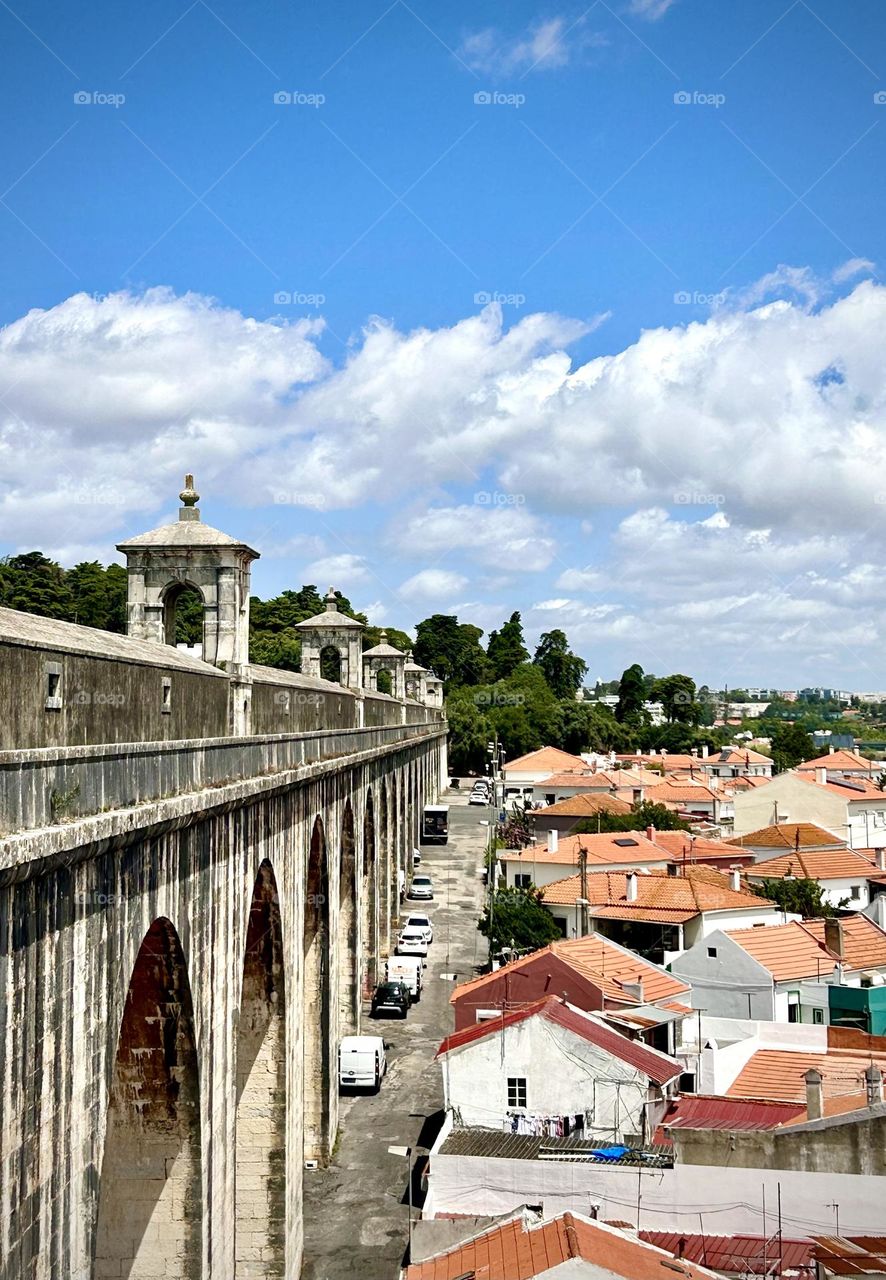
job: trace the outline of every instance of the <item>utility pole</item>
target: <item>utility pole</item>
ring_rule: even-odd
[[[580,848],[578,857],[580,873],[581,923],[580,930],[582,939],[587,936],[588,928],[587,870],[587,850]]]

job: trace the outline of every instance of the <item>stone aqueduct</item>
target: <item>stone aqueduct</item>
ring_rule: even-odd
[[[130,560],[130,636],[121,638],[0,609],[0,858],[0,1280],[298,1277],[301,1263],[303,1162],[328,1158],[339,1121],[334,1053],[340,1036],[360,1027],[365,997],[389,948],[400,908],[399,890],[425,801],[435,798],[446,771],[445,725],[438,707],[363,689],[351,663],[351,689],[248,663],[248,565],[225,577],[233,542],[189,516],[146,537]],[[229,596],[230,612],[207,605],[204,652],[239,651],[221,669],[142,633],[146,578],[175,580],[183,564],[190,579],[215,576],[218,599]]]

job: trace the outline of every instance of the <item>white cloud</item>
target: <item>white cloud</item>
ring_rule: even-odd
[[[399,525],[394,535],[407,546],[427,554],[445,554],[456,551],[463,552],[470,562],[496,569],[518,569],[529,572],[544,570],[554,557],[555,541],[545,534],[543,524],[523,507],[481,506],[464,504],[456,507],[438,507],[413,516],[402,530]]]
[[[565,66],[588,47],[598,47],[608,42],[603,35],[588,30],[583,18],[576,22],[562,15],[534,23],[524,32],[516,36],[505,36],[496,28],[486,28],[466,35],[458,50],[458,57],[475,71],[504,76]]]
[[[429,568],[419,572],[402,583],[398,591],[403,597],[439,601],[460,591],[467,585],[468,579],[461,574],[445,570]]]
[[[364,556],[347,553],[325,556],[305,566],[303,571],[305,579],[320,585],[321,594],[329,584],[339,589],[344,586],[352,586],[365,583],[371,576]]]
[[[630,0],[628,10],[631,14],[651,21],[655,21],[663,17],[675,2],[675,0]]]

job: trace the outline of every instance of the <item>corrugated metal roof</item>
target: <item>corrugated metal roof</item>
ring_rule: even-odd
[[[577,1158],[591,1159],[594,1152],[609,1147],[609,1143],[579,1139],[574,1137],[550,1138],[516,1134],[502,1131],[470,1128],[453,1130],[439,1149],[442,1154],[523,1160],[537,1160],[545,1155],[568,1162]],[[641,1151],[630,1150],[617,1161],[600,1161],[600,1167],[622,1165],[673,1164],[673,1150],[663,1144],[650,1144]]]
[[[671,1101],[661,1121],[661,1127],[739,1131],[758,1131],[776,1128],[800,1115],[805,1113],[805,1106],[800,1104],[714,1095],[686,1094]]]
[[[781,1242],[756,1235],[740,1235],[724,1236],[648,1230],[641,1230],[639,1234],[641,1239],[688,1261],[699,1263],[719,1272],[731,1274],[771,1274],[775,1260],[780,1262],[780,1271],[813,1271],[812,1240],[782,1238]]]
[[[663,1084],[679,1075],[683,1069],[681,1063],[638,1041],[630,1040],[596,1018],[565,1003],[557,996],[549,996],[541,1000],[456,1032],[444,1039],[438,1051],[438,1055],[462,1048],[493,1034],[500,1034],[503,1030],[536,1016],[545,1018],[639,1071],[658,1084]]]

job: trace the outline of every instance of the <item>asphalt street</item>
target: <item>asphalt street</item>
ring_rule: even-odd
[[[405,1020],[371,1020],[364,1014],[363,1033],[385,1035],[389,1072],[378,1094],[342,1098],[338,1139],[328,1168],[305,1172],[305,1244],[302,1280],[394,1280],[404,1259],[408,1238],[407,1162],[416,1206],[420,1203],[423,1157],[417,1152],[410,1160],[388,1153],[389,1146],[429,1147],[442,1123],[443,1094],[441,1069],[434,1057],[442,1039],[453,1028],[449,1000],[454,984],[473,977],[487,958],[487,940],[476,930],[483,897],[482,868],[487,829],[479,821],[489,817],[489,809],[466,806],[467,793],[447,792],[440,802],[450,804],[450,834],[447,846],[422,846],[422,870],[433,876],[434,904],[414,903],[415,911],[428,911],[436,934],[428,956],[424,992]]]

